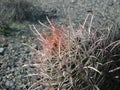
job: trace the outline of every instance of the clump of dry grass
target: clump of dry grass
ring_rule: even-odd
[[[110,21],[105,22],[99,27],[95,29],[92,29],[93,15],[89,14],[88,14],[84,22],[77,31],[74,31],[74,30],[71,24],[71,21],[69,21],[71,28],[67,30],[68,29],[64,27],[60,28],[58,27],[53,23],[51,23],[48,18],[48,22],[50,23],[50,26],[47,26],[40,22],[40,24],[41,24],[50,29],[50,34],[48,35],[47,33],[38,31],[35,27],[36,26],[30,26],[35,30],[32,30],[37,37],[40,42],[41,46],[42,44],[42,49],[40,50],[35,50],[35,54],[37,58],[36,59],[36,63],[27,65],[27,66],[31,66],[35,68],[37,73],[36,75],[40,76],[40,80],[39,80],[32,85],[29,89],[35,88],[41,86],[45,86],[46,90],[100,90],[105,78],[106,72],[110,73],[110,67],[109,67],[113,60],[111,57],[115,56],[115,51],[118,46],[119,46],[120,42],[120,40],[118,40],[114,42],[114,34],[112,37],[111,33],[113,29],[113,23],[109,22]],[[111,23],[112,24],[108,25],[107,29],[103,30],[107,23]],[[88,20],[88,18],[91,18],[90,22],[86,20]],[[109,65],[106,68],[105,65]],[[88,25],[88,26],[85,25],[89,24]]]

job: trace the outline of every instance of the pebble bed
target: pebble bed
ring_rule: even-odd
[[[5,38],[2,42],[1,40],[0,49],[0,90],[27,90],[34,81],[34,80],[27,76],[27,75],[32,73],[32,70],[27,68],[24,68],[23,65],[26,64],[30,63],[33,59],[33,53],[31,53],[31,51],[29,47],[24,45],[25,44],[30,44],[30,37],[25,35],[16,35],[12,34],[14,35],[10,37],[3,37]],[[26,33],[28,32],[24,32],[24,34]]]

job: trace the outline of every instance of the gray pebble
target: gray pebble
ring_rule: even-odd
[[[10,84],[10,81],[7,80],[5,84],[7,86],[11,85]]]
[[[3,55],[5,50],[5,48],[0,48],[0,55]]]

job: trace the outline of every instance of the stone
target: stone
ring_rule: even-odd
[[[0,48],[0,55],[3,55],[5,50],[4,48]]]

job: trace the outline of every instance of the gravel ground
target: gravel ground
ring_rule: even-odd
[[[28,74],[34,71],[30,70],[32,69],[28,69],[21,67],[26,63],[28,63],[32,61],[34,57],[29,48],[30,47],[25,46],[23,43],[31,44],[31,41],[36,42],[31,36],[30,38],[30,32],[29,34],[28,30],[21,30],[14,33],[10,36],[8,37],[4,37],[4,39],[1,35],[0,44],[0,90],[27,90],[34,81],[30,78],[26,76]],[[41,1],[43,3],[42,6],[43,8],[48,10],[53,9],[57,10],[56,14],[57,16],[54,20],[57,24],[66,23],[67,23],[68,18],[67,17],[67,8],[70,7],[70,13],[73,24],[75,27],[80,24],[79,23],[83,22],[84,19],[87,13],[90,12],[94,13],[96,19],[95,20],[96,23],[99,19],[99,22],[102,22],[109,19],[110,20],[114,21],[114,22],[116,26],[117,30],[120,30],[120,26],[119,28],[120,22],[120,1],[118,0],[69,0],[71,1],[65,0],[38,0]],[[33,46],[35,46],[36,47],[34,43]],[[97,26],[97,23],[96,24]]]
[[[31,58],[33,57],[31,53],[30,54],[30,49],[28,47],[24,46],[23,42],[24,43],[27,43],[28,41],[28,37],[23,35],[19,36],[21,37],[15,36],[5,38],[4,42],[0,45],[0,48],[3,49],[0,54],[0,90],[26,90],[30,84],[28,77],[25,76],[29,73],[29,70],[26,69],[22,67],[26,62],[30,62],[28,61],[33,59]]]

